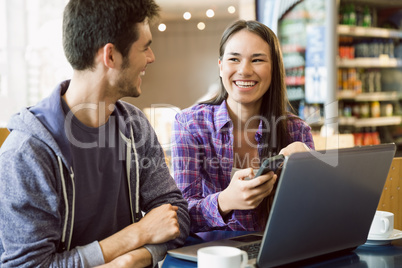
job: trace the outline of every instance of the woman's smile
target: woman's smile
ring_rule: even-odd
[[[228,94],[227,102],[229,106],[236,103],[243,105],[256,105],[257,111],[262,97],[269,88],[271,83],[272,67],[270,48],[266,41],[256,34],[244,29],[231,36],[226,45],[223,57],[219,60],[220,72],[223,84]],[[245,44],[244,40],[248,40]]]
[[[233,83],[238,87],[240,91],[248,91],[254,89],[257,84],[257,82],[255,81],[251,81],[237,80]]]

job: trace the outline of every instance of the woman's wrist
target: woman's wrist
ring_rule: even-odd
[[[217,199],[219,212],[220,213],[222,217],[224,217],[232,211],[232,208],[229,208],[231,207],[227,205],[231,203],[230,202],[226,202],[227,200],[226,196],[226,192],[224,189],[218,196],[218,201]]]

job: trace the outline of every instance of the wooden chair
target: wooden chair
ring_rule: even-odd
[[[0,147],[5,140],[9,133],[10,133],[7,128],[0,128]]]
[[[384,187],[383,192],[378,205],[378,210],[387,211],[394,213],[394,228],[399,229],[397,230],[402,230],[402,169],[402,157],[397,157],[393,159],[387,178],[387,180]]]

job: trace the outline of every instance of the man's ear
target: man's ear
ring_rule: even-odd
[[[107,43],[103,48],[103,64],[109,68],[115,68],[120,65],[119,64],[121,60],[121,55],[116,49],[114,45],[110,43]]]

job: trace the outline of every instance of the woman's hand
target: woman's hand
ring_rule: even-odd
[[[296,152],[301,152],[310,151],[311,149],[305,144],[301,142],[297,141],[290,144],[281,150],[279,154],[282,154],[286,156],[290,156],[292,154]]]
[[[263,199],[271,193],[277,177],[272,171],[264,175],[254,178],[254,174],[253,169],[249,168],[235,172],[228,187],[219,194],[218,199],[219,210],[222,216],[224,216],[234,210],[243,210],[254,209],[261,203]]]

